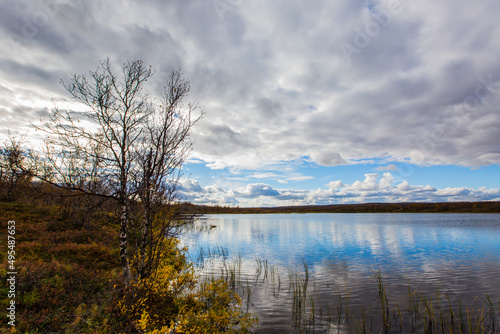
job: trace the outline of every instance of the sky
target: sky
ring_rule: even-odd
[[[184,169],[181,191],[184,199],[193,203],[242,207],[412,201],[422,202],[500,200],[500,38],[500,3],[496,0],[415,1],[399,0],[169,0],[124,1],[2,0],[0,6],[0,136],[2,143],[8,135],[23,135],[36,143],[38,134],[34,132],[29,123],[43,120],[68,97],[59,80],[68,81],[74,73],[86,73],[97,68],[99,61],[108,57],[114,65],[139,58],[157,70],[149,88],[153,95],[161,93],[162,82],[172,70],[181,68],[192,86],[188,99],[199,103],[207,114],[192,130],[193,149]]]

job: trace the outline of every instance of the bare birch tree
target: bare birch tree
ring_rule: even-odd
[[[140,276],[146,273],[146,249],[149,243],[151,251],[154,241],[151,237],[154,208],[171,203],[175,198],[179,172],[190,146],[188,135],[191,128],[204,112],[195,104],[182,105],[190,86],[182,77],[180,70],[173,72],[166,86],[163,101],[157,101],[143,91],[146,82],[154,75],[154,71],[140,60],[128,62],[123,65],[121,76],[116,76],[108,58],[94,71],[90,71],[90,76],[75,74],[69,84],[62,83],[75,101],[85,106],[86,110],[80,113],[56,109],[49,122],[37,127],[48,135],[45,146],[43,162],[37,176],[57,186],[77,192],[94,195],[113,200],[118,204],[120,225],[119,239],[120,243],[120,257],[125,285],[131,281],[130,258],[128,241],[131,222],[131,207],[139,205],[143,207],[139,256],[142,261]]]
[[[140,227],[138,272],[141,277],[148,276],[156,266],[158,259],[156,248],[162,245],[162,241],[168,234],[172,234],[173,220],[178,220],[179,217],[171,212],[165,212],[164,204],[174,202],[178,193],[177,189],[181,168],[191,148],[191,143],[188,139],[189,132],[192,126],[202,114],[196,116],[192,114],[200,108],[196,103],[182,104],[190,89],[188,82],[182,76],[181,71],[173,71],[167,81],[159,109],[155,109],[148,119],[145,132],[139,148],[136,153],[139,168],[133,176],[136,181],[136,192],[141,204],[143,214]]]

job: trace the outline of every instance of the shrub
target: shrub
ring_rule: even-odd
[[[186,260],[185,249],[179,249],[177,239],[167,239],[164,243],[159,266],[153,275],[136,281],[123,290],[123,296],[119,303],[120,310],[141,332],[150,333],[247,333],[256,320],[247,313],[243,313],[240,308],[241,301],[238,295],[232,291],[226,282],[222,280],[215,280],[199,284],[192,265]]]

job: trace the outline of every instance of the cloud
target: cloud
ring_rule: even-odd
[[[201,186],[199,182],[200,181],[192,180],[185,180],[182,185],[182,191],[185,193],[201,193],[205,191]]]
[[[382,189],[390,188],[394,179],[394,178],[391,173],[384,173],[382,178],[379,182],[379,188]]]
[[[305,181],[310,180],[315,178],[313,176],[301,175],[299,176],[294,176],[287,178],[287,180],[292,181]]]
[[[218,185],[214,184],[206,187],[202,187],[199,181],[193,180],[184,180],[180,188],[181,200],[188,201],[196,204],[205,205],[234,205],[238,204],[238,200],[229,192],[225,190]]]
[[[246,175],[246,178],[266,179],[271,180],[275,180],[280,183],[288,183],[288,181],[300,182],[305,181],[311,180],[315,178],[314,176],[306,175],[301,174],[296,172],[277,171],[275,172],[257,172]]]
[[[391,173],[384,173],[381,177],[378,173],[366,174],[364,181],[356,181],[351,184],[347,184],[340,180],[329,182],[326,187],[313,190],[304,190],[278,189],[263,183],[250,184],[244,187],[229,189],[224,189],[217,185],[203,187],[196,181],[190,181],[183,189],[186,195],[187,199],[199,204],[222,203],[228,205],[251,206],[316,205],[356,203],[379,202],[432,202],[455,201],[481,201],[500,200],[500,189],[476,188],[461,187],[437,189],[429,185],[410,185],[406,179],[398,184],[393,184],[394,178]],[[232,199],[227,202],[223,202],[229,198]]]
[[[258,184],[250,184],[248,185],[244,188],[240,190],[235,190],[234,193],[237,196],[252,198],[263,196],[275,197],[280,195],[280,192],[272,187],[268,185],[260,183],[256,183]]]
[[[347,164],[347,161],[343,159],[341,155],[337,152],[325,151],[318,151],[320,152],[316,152],[312,153],[311,158],[320,165],[325,166],[334,166],[338,165]]]
[[[353,190],[361,191],[368,190],[374,190],[378,188],[378,185],[376,181],[378,176],[378,174],[373,173],[371,174],[365,174],[365,180],[363,181],[358,181],[354,182],[351,186]]]
[[[420,202],[425,201],[429,202],[450,201],[471,201],[494,200],[500,198],[500,189],[491,189],[481,188],[477,189],[462,187],[437,189],[429,185],[424,186],[418,185],[410,185],[407,180],[403,180],[400,184],[393,185],[394,177],[391,173],[384,173],[381,178],[379,174],[366,174],[364,181],[356,181],[351,184],[345,184],[340,181],[330,182],[327,186],[327,190],[319,189],[309,193],[309,201],[316,204],[335,203],[389,202]]]
[[[389,164],[391,165],[377,167],[376,170],[379,171],[397,171],[398,169],[399,168],[395,165],[393,164]]]
[[[499,101],[496,82],[500,81],[497,61],[490,57],[499,49],[491,34],[500,28],[492,20],[491,8],[498,10],[498,5],[490,1],[475,8],[474,13],[484,20],[477,26],[467,14],[455,13],[456,3],[448,2],[437,5],[431,2],[412,4],[401,2],[401,9],[375,38],[370,39],[370,45],[353,55],[351,66],[347,65],[338,45],[342,42],[353,42],[358,28],[373,21],[374,14],[389,7],[389,2],[379,1],[374,3],[371,13],[361,4],[339,5],[318,1],[308,9],[311,15],[300,14],[300,3],[294,3],[284,12],[280,4],[262,4],[258,10],[248,3],[236,8],[244,25],[248,42],[258,40],[259,45],[265,45],[266,57],[258,59],[260,66],[250,60],[249,66],[255,69],[254,78],[263,79],[262,86],[249,84],[239,100],[231,100],[231,104],[224,104],[212,117],[237,129],[246,129],[258,139],[254,147],[244,147],[231,153],[232,157],[217,155],[212,159],[219,159],[229,166],[248,167],[247,155],[261,162],[263,166],[270,161],[291,160],[306,156],[320,165],[331,166],[353,163],[360,159],[390,157],[395,161],[406,160],[418,164],[457,164],[469,166],[500,163],[498,151],[493,143],[499,133],[492,128],[500,124],[500,116],[493,110]],[[238,81],[235,87],[246,81],[241,70],[225,74]],[[256,17],[266,17],[267,24],[257,24]],[[476,52],[479,44],[488,52]],[[458,22],[451,12],[464,19]],[[422,9],[437,8],[431,12]],[[467,31],[463,40],[463,31]]]
[[[258,172],[248,175],[247,177],[251,178],[264,179],[273,178],[277,178],[282,177],[278,174],[273,172]]]
[[[344,187],[344,185],[342,181],[338,180],[337,181],[333,181],[329,182],[326,186],[329,188],[340,188]]]
[[[123,2],[116,0],[102,2],[80,1],[76,2],[8,0],[0,3],[0,38],[4,53],[0,61],[0,120],[0,136],[6,137],[11,127],[24,130],[22,124],[46,116],[48,110],[68,96],[59,83],[59,78],[68,81],[72,73],[85,73],[97,67],[99,60],[109,56],[116,67],[128,60],[140,58],[157,70],[155,77],[148,85],[154,95],[158,95],[170,70],[181,67],[192,85],[189,98],[205,106],[206,117],[193,128],[192,137],[194,143],[192,157],[214,169],[269,170],[298,161],[311,162],[324,166],[336,166],[383,159],[388,165],[376,171],[395,171],[398,161],[419,165],[460,165],[474,167],[500,163],[500,114],[497,107],[500,103],[500,46],[498,42],[500,1],[486,0],[471,5],[468,1],[408,1],[388,0],[336,2],[321,0],[307,2],[283,0],[269,2],[229,1],[222,13],[211,0]],[[371,190],[376,197],[376,191],[401,190],[400,198],[411,198],[402,192],[410,186],[372,175],[341,189],[361,200]],[[276,176],[278,182],[305,180],[305,175]],[[343,48],[347,43],[357,49],[347,57]],[[288,193],[289,198],[302,195]]]

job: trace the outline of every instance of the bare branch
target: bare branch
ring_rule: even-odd
[[[74,101],[86,107],[84,112],[55,109],[48,122],[34,126],[48,135],[43,152],[43,157],[32,156],[38,167],[32,174],[55,186],[79,193],[96,195],[104,199],[114,199],[120,211],[120,254],[125,282],[129,282],[131,278],[129,255],[132,250],[127,244],[129,229],[133,228],[132,234],[137,236],[138,274],[142,276],[151,274],[155,268],[154,250],[173,229],[174,221],[179,221],[178,212],[173,209],[178,196],[178,185],[182,167],[192,147],[189,135],[191,128],[205,114],[197,104],[182,104],[190,90],[189,82],[183,77],[180,69],[172,72],[166,82],[164,94],[159,104],[143,91],[144,84],[155,72],[138,60],[123,64],[121,76],[117,76],[112,68],[110,60],[100,61],[98,68],[87,75],[75,74],[69,84],[60,81]],[[131,211],[140,206],[140,213],[132,218]]]

